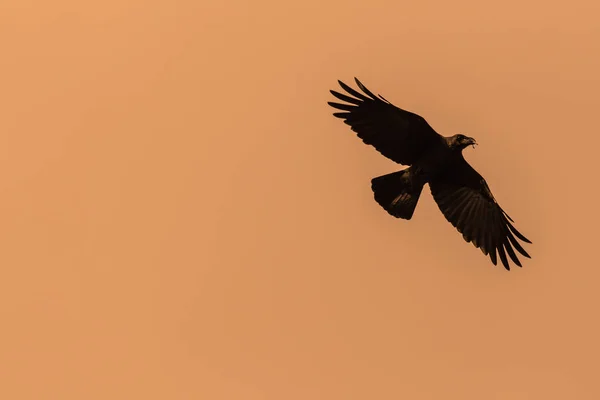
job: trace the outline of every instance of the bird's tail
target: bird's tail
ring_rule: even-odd
[[[418,182],[411,173],[411,167],[407,169],[381,176],[372,179],[371,184],[376,202],[386,210],[390,214],[395,217],[410,220],[412,217],[423,188],[425,182]]]

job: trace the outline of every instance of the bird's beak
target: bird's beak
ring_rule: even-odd
[[[476,139],[471,138],[469,138],[469,144],[473,146],[474,149],[477,144],[478,143],[474,140]]]

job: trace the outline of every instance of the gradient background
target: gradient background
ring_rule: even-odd
[[[0,267],[0,399],[227,399],[238,400],[375,399],[600,399],[600,337],[597,247],[597,169],[600,50],[599,2],[595,1],[486,3],[478,1],[234,1],[105,1],[101,2],[4,0],[0,8],[0,102]],[[354,76],[395,104],[421,114],[442,134],[465,133],[481,143],[465,156],[486,178],[498,200],[534,244],[527,247],[533,258],[511,273],[493,265],[445,221],[426,188],[413,219],[409,223],[389,217],[372,199],[369,179],[400,168],[357,139],[326,104],[338,78],[350,82]]]

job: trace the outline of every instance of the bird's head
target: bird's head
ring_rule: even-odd
[[[475,139],[461,134],[458,134],[451,137],[450,144],[451,148],[462,151],[465,148],[471,144],[474,148],[477,144],[475,140]]]

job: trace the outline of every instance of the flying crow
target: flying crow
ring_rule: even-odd
[[[376,202],[394,217],[411,220],[424,185],[428,183],[434,199],[447,220],[461,233],[466,242],[470,242],[491,258],[492,263],[497,266],[497,255],[506,269],[510,270],[507,254],[516,265],[522,267],[514,249],[524,256],[530,258],[517,239],[528,243],[532,243],[513,226],[513,221],[494,198],[484,178],[464,160],[462,150],[471,145],[476,146],[475,139],[459,134],[449,137],[438,134],[421,116],[396,107],[380,95],[376,96],[355,78],[356,83],[363,93],[357,91],[342,82],[338,81],[347,94],[330,91],[336,98],[346,103],[327,102],[331,106],[342,111],[332,114],[344,120],[365,144],[371,145],[384,156],[408,168],[372,179],[371,186]]]

